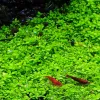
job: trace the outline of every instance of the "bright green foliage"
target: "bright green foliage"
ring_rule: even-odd
[[[31,100],[38,100],[39,97],[44,97],[45,100],[100,100],[100,0],[73,0],[69,6],[64,5],[61,9],[55,9],[55,11],[50,11],[47,17],[42,18],[40,17],[41,13],[38,13],[37,17],[33,18],[33,20],[27,22],[30,24],[21,26],[17,20],[14,21],[12,25],[8,26],[3,26],[0,32],[0,39],[5,38],[5,34],[9,34],[10,28],[14,26],[15,27],[17,22],[18,24],[19,30],[16,34],[11,41],[0,41],[0,100]],[[90,82],[90,84],[83,86],[72,79],[66,78],[66,74],[86,79]],[[59,80],[63,83],[63,87],[57,87],[53,85],[44,77],[48,75],[52,76]],[[73,38],[75,41],[75,45],[72,47],[70,43]],[[43,22],[48,22],[48,26],[44,27]],[[43,36],[38,36],[39,32],[43,32]],[[62,15],[59,11],[63,11]],[[46,96],[44,95],[46,92]]]

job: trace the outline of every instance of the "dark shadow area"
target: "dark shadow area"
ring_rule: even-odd
[[[57,7],[61,7],[64,3],[69,4],[70,2],[70,0],[0,0],[0,26],[5,25],[9,25],[14,19],[15,18],[19,19],[21,23],[26,23],[24,22],[28,19],[32,20],[31,19],[36,16],[37,12],[39,11],[43,13],[46,13],[50,11],[51,10],[53,10],[57,5]]]

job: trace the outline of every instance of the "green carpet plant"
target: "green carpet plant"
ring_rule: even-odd
[[[58,9],[56,7],[54,11],[50,11],[44,18],[41,18],[42,13],[38,12],[37,16],[32,19],[27,21],[27,24],[23,25],[16,19],[12,23],[11,25],[7,26],[3,26],[0,30],[0,100],[100,100],[100,0],[72,0],[69,6],[65,5]],[[91,83],[87,85],[83,85],[69,78],[66,78],[66,74],[86,79]],[[53,76],[63,84],[61,87],[53,86],[45,76]],[[14,28],[18,28],[17,32],[12,34],[11,29]],[[71,45],[72,39],[73,41],[73,45]]]

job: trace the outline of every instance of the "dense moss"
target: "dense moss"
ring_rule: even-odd
[[[30,100],[44,100],[83,100],[100,100],[100,35],[100,31],[99,27],[100,23],[100,18],[99,14],[100,8],[100,2],[93,0],[81,0],[83,1],[77,0],[73,0],[69,6],[65,5],[59,9],[57,7],[54,11],[50,11],[46,16],[42,17],[42,13],[38,12],[37,16],[32,19],[33,20],[28,20],[26,25],[21,25],[19,21],[15,20],[10,26],[3,26],[0,32],[0,39],[13,38],[8,41],[0,41],[0,100]],[[90,84],[84,86],[66,77],[66,73],[67,74],[88,80]],[[59,80],[64,85],[61,87],[57,87],[52,85],[44,76],[52,76]],[[13,36],[10,32],[13,27],[17,27],[18,29]]]

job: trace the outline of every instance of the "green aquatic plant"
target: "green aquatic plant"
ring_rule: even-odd
[[[100,18],[99,14],[100,8],[100,2],[95,0],[85,0],[81,1],[77,0],[73,0],[69,6],[64,5],[61,9],[55,9],[55,11],[50,11],[46,17],[41,18],[41,13],[38,13],[37,17],[36,17],[31,20],[27,22],[27,25],[22,25],[16,20],[9,26],[3,26],[0,31],[0,39],[5,39],[7,33],[10,37],[14,37],[10,41],[6,42],[0,41],[0,100],[28,100],[30,99],[37,100],[41,99],[48,100],[99,100],[100,98],[100,84],[99,86],[100,80],[100,44],[100,31],[99,27],[100,23]],[[91,83],[84,86],[70,79],[66,79],[66,74],[67,74],[86,79]],[[51,76],[55,77],[62,82],[63,86],[59,88],[54,86],[50,84],[44,76]],[[18,31],[14,36],[9,33],[13,27],[18,26]],[[64,9],[64,13],[59,12]],[[71,43],[73,39],[74,43]]]

